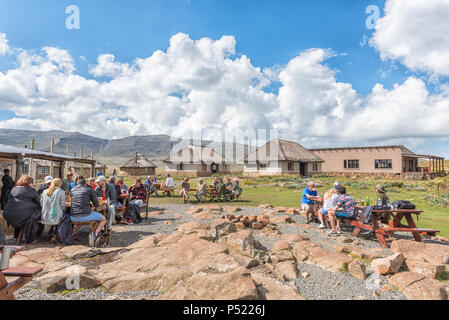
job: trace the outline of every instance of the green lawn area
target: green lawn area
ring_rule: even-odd
[[[430,181],[409,181],[389,179],[378,179],[370,178],[350,179],[346,178],[338,180],[347,187],[348,193],[357,200],[370,198],[372,204],[378,200],[374,188],[377,184],[381,183],[387,186],[387,193],[392,202],[396,200],[408,200],[414,203],[418,209],[424,211],[417,221],[418,227],[427,228],[434,228],[441,231],[440,236],[449,236],[449,199],[446,203],[446,207],[438,207],[423,198],[427,195],[440,194],[437,185],[444,186],[446,195],[443,190],[440,197],[444,199],[448,194],[449,179]],[[297,177],[285,176],[272,177],[250,178],[240,177],[240,184],[243,190],[243,195],[239,201],[234,201],[230,205],[245,206],[257,206],[261,204],[270,204],[274,206],[291,207],[300,207],[301,192],[307,181]],[[333,177],[324,177],[320,176],[312,179],[316,182],[319,192],[323,194],[332,187],[337,178]],[[164,197],[159,198],[151,197],[151,204],[179,204],[179,197],[172,198]],[[195,188],[197,184],[197,179],[190,179],[191,187]],[[213,178],[204,179],[207,184],[211,184]],[[180,184],[181,178],[175,178],[175,184]],[[126,179],[126,184],[131,185],[133,181]],[[158,176],[159,181],[164,181],[163,176]],[[191,199],[191,203],[196,203],[196,199]]]

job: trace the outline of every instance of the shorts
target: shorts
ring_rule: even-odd
[[[323,215],[328,215],[329,212],[323,208],[321,210]]]
[[[353,219],[357,217],[357,213],[356,215],[355,213],[349,214],[343,211],[337,211],[336,214],[337,218],[349,219]]]
[[[94,211],[90,215],[82,217],[71,216],[71,221],[73,222],[77,222],[82,223],[94,221],[101,221],[104,217],[103,215],[99,213]]]
[[[304,211],[305,209],[306,211],[307,207],[309,207],[313,210],[315,209],[316,205],[314,202],[312,202],[309,204],[301,203],[301,206]]]

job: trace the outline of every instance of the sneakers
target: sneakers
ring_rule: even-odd
[[[325,229],[325,226],[322,224],[321,223],[318,227],[318,229]]]
[[[336,233],[338,232],[331,230],[329,231],[328,231],[325,233],[332,235],[338,234]]]
[[[97,238],[97,234],[96,236],[95,232],[93,232],[89,234],[89,246],[91,247],[95,247],[95,243]]]

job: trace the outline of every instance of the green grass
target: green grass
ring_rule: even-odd
[[[449,234],[449,207],[439,207],[433,206],[429,201],[424,200],[424,196],[430,194],[436,194],[441,192],[441,188],[445,189],[449,188],[449,177],[440,180],[430,181],[407,181],[396,179],[363,178],[359,179],[340,178],[319,176],[312,179],[317,183],[318,187],[319,193],[323,194],[332,187],[335,180],[339,180],[343,185],[347,186],[348,193],[354,197],[358,202],[360,198],[366,199],[369,198],[373,204],[377,201],[377,197],[374,188],[377,184],[381,183],[389,187],[388,195],[391,201],[400,200],[408,200],[414,203],[423,213],[415,221],[420,228],[434,228],[441,231],[438,235],[447,237]],[[297,177],[289,176],[249,178],[240,177],[240,185],[243,190],[243,194],[240,200],[229,203],[230,205],[243,206],[257,206],[263,204],[270,204],[276,207],[299,207],[300,203],[301,193],[306,181]],[[179,197],[170,198],[166,197],[156,198],[152,197],[150,203],[154,205],[162,204],[179,204]],[[196,188],[197,183],[197,179],[190,179],[191,188]],[[294,189],[283,187],[283,184],[297,185]],[[213,181],[212,177],[204,180],[208,185]],[[180,178],[175,178],[175,183],[179,185],[182,179]],[[128,186],[132,184],[132,180],[124,179]],[[164,181],[164,176],[160,175],[158,181]],[[196,202],[191,199],[191,204]]]

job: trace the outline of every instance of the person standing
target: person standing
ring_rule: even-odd
[[[4,176],[2,178],[2,184],[3,184],[2,188],[2,192],[0,200],[1,204],[1,209],[4,210],[8,197],[9,194],[14,187],[15,186],[15,182],[14,181],[10,175],[10,170],[5,168],[4,172]]]

